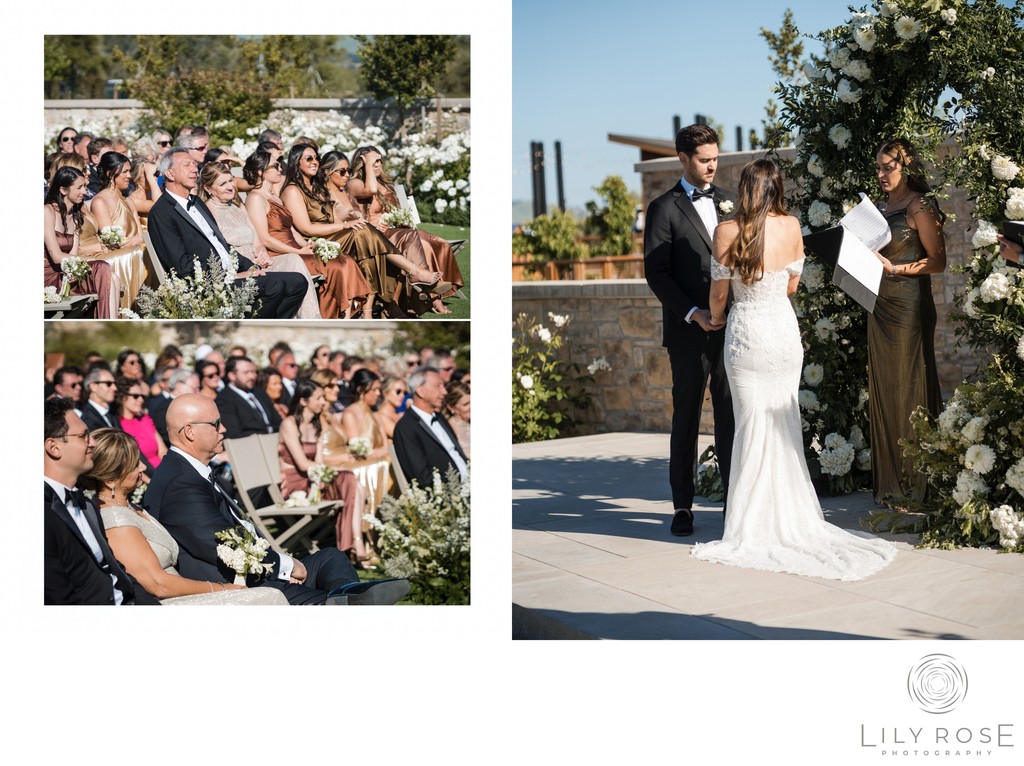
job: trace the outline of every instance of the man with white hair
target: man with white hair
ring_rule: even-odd
[[[420,367],[408,377],[409,388],[413,396],[412,402],[394,428],[394,444],[399,463],[404,474],[409,480],[417,480],[421,487],[431,487],[433,480],[433,470],[437,470],[443,479],[449,467],[454,468],[464,482],[467,477],[467,459],[451,426],[441,413],[446,390],[439,371],[432,367]]]
[[[199,394],[187,394],[175,399],[168,408],[167,419],[171,448],[159,465],[146,493],[149,513],[159,520],[180,546],[178,568],[181,576],[213,582],[232,582],[236,573],[219,558],[215,533],[239,526],[246,527],[256,538],[261,536],[244,511],[217,481],[209,467],[213,458],[222,452],[225,430],[215,401]],[[325,548],[301,560],[270,548],[261,562],[269,567],[269,572],[248,575],[246,584],[279,588],[291,604],[326,604],[366,605],[394,603],[409,591],[407,580],[387,580],[362,583],[347,557],[338,548]]]

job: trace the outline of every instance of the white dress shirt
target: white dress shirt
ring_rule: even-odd
[[[219,257],[226,273],[225,282],[230,283],[235,280],[235,269],[232,267],[229,254],[206,219],[195,204],[189,210],[187,198],[183,198],[165,189],[164,193],[169,195],[186,213],[197,225],[215,250]]]
[[[175,446],[171,446],[170,451],[175,452],[186,460],[200,475],[205,480],[211,482],[217,492],[224,494],[229,510],[236,521],[247,529],[257,538],[262,537],[251,523],[236,512],[234,500],[226,495],[218,484],[211,480],[212,469],[208,465],[204,464]],[[278,552],[280,557],[280,565],[277,579],[289,581],[294,566],[293,558],[282,552]]]
[[[462,481],[466,481],[467,473],[467,464],[454,443],[439,421],[434,420],[434,414],[425,412],[414,405],[410,405],[410,409],[419,416],[444,447],[458,470]]]
[[[684,191],[693,204],[707,231],[712,242],[718,223],[718,217],[713,199],[705,197],[693,201],[693,192],[697,188],[684,177],[679,180]],[[694,305],[686,315],[685,320],[690,323],[693,312],[699,309]],[[702,187],[702,192],[709,187]]]
[[[110,409],[98,404],[94,401],[89,399],[86,406],[90,406],[97,411],[106,423],[108,427],[113,427],[113,423],[109,417]]]

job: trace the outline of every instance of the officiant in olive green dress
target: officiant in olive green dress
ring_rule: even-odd
[[[891,507],[901,507],[905,501],[924,502],[927,493],[926,476],[914,470],[912,461],[905,459],[899,441],[915,439],[909,416],[920,405],[937,417],[942,405],[934,351],[936,311],[932,295],[930,275],[942,273],[946,265],[945,243],[942,228],[945,217],[935,202],[927,198],[931,191],[915,148],[904,138],[886,140],[876,155],[877,176],[882,190],[889,195],[883,211],[893,237],[879,254],[885,270],[873,314],[868,315],[869,404],[874,502]]]

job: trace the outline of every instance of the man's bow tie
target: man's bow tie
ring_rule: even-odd
[[[436,413],[432,415],[430,423],[432,425],[438,422],[439,422],[439,417]]]
[[[191,210],[196,203],[196,196],[189,194],[186,206],[186,211]]]
[[[76,488],[72,488],[69,494],[69,498],[74,506],[81,510],[85,508],[87,501],[83,491]]]
[[[708,198],[713,200],[714,196],[714,187],[710,186],[707,190],[694,189],[692,196],[692,201],[696,201],[701,198]]]

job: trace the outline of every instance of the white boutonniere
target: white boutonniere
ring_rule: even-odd
[[[733,212],[734,208],[734,203],[729,200],[723,200],[718,203],[718,208],[722,215],[728,215]]]

